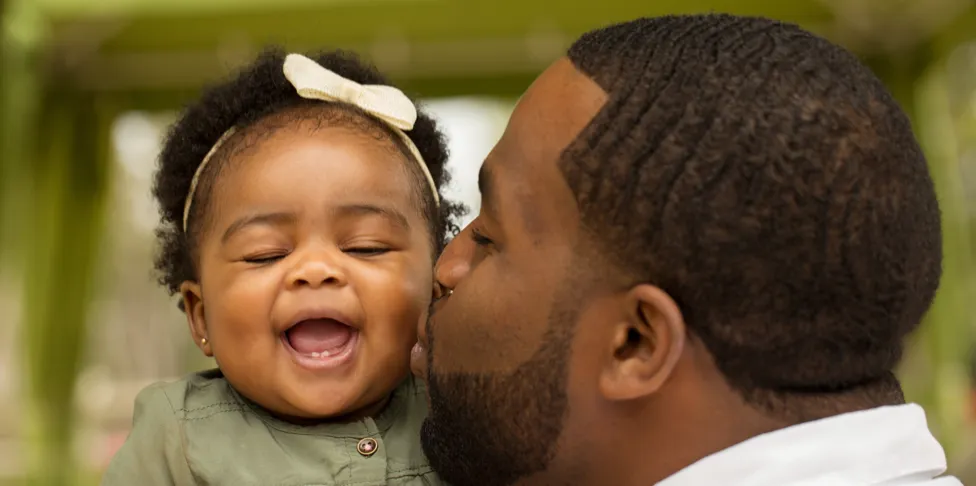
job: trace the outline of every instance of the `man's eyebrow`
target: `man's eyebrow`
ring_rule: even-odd
[[[403,213],[394,207],[389,207],[372,204],[346,204],[338,206],[333,209],[333,215],[338,217],[351,216],[377,215],[386,219],[402,229],[409,230],[410,226],[409,221]]]
[[[493,215],[497,215],[497,209],[495,206],[495,196],[493,191],[495,187],[494,180],[494,175],[490,168],[487,165],[483,164],[478,175],[478,187],[481,194],[481,206],[489,213]]]
[[[289,223],[293,223],[297,218],[295,214],[288,212],[273,212],[271,213],[259,213],[246,215],[236,220],[228,226],[221,238],[222,244],[225,244],[233,235],[246,227],[254,225],[277,225]]]

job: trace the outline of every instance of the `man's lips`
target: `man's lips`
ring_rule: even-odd
[[[419,323],[417,335],[418,339],[411,351],[410,359],[411,369],[416,376],[425,380],[427,379],[427,375],[429,344],[427,333],[428,324],[431,324],[436,313],[439,312],[451,294],[447,293],[439,296],[432,302],[429,308],[427,321]]]
[[[410,357],[410,364],[411,370],[416,377],[425,380],[427,379],[428,363],[428,349],[423,343],[417,342],[411,350]]]
[[[427,337],[428,326],[432,323],[435,316],[442,308],[447,303],[448,299],[454,292],[438,295],[431,303],[429,307],[427,320],[419,323],[417,332],[418,342],[424,348],[429,348],[429,343]]]

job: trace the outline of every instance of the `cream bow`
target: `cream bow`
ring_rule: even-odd
[[[285,59],[283,66],[284,75],[295,88],[298,94],[303,98],[334,102],[345,102],[356,106],[396,128],[407,131],[412,129],[417,117],[416,107],[398,88],[382,85],[362,85],[341,76],[325,68],[309,58],[299,54],[288,54]]]
[[[413,128],[417,115],[416,108],[410,99],[399,89],[383,85],[362,85],[339,75],[327,69],[308,57],[298,54],[287,54],[283,64],[283,72],[288,81],[295,87],[297,94],[303,98],[328,102],[340,102],[354,105],[389,125],[401,140],[418,164],[428,183],[436,205],[440,203],[436,184],[421,154],[413,142],[405,133]],[[214,154],[236,129],[231,128],[222,135],[204,158],[193,176],[184,207],[183,222],[183,229],[186,233],[191,206],[200,176]]]

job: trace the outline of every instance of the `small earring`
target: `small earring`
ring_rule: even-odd
[[[201,346],[206,346],[208,342],[209,341],[205,338],[202,338],[200,342]]]

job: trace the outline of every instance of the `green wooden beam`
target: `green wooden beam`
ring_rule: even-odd
[[[171,2],[126,2],[130,9],[110,16],[76,18],[54,8],[59,2],[51,0],[50,14],[62,19],[55,23],[55,47],[65,79],[72,80],[86,89],[105,90],[195,89],[223,75],[267,44],[279,44],[295,50],[342,47],[360,52],[396,78],[447,78],[536,74],[562,53],[580,33],[609,23],[653,15],[718,11],[769,16],[802,23],[814,29],[831,21],[831,13],[816,0],[771,3],[766,0],[669,0],[651,3],[616,0],[603,1],[569,0],[560,3],[499,0],[493,2],[443,0],[338,2],[310,5],[297,0],[285,2],[273,11],[255,7],[261,2],[249,0],[244,8],[207,10],[170,8]]]
[[[513,29],[527,20],[572,19],[587,24],[594,22],[631,20],[638,17],[682,13],[718,11],[750,15],[762,15],[800,22],[828,15],[828,7],[815,0],[799,0],[792,2],[769,2],[765,0],[664,0],[656,2],[637,2],[625,0],[607,0],[600,2],[581,0],[565,0],[560,3],[537,1],[499,0],[244,0],[170,0],[163,2],[152,0],[34,0],[44,13],[53,19],[66,21],[99,18],[129,19],[134,20],[158,18],[173,21],[184,21],[189,19],[208,20],[216,27],[225,21],[235,24],[243,19],[267,19],[271,25],[278,18],[305,21],[301,14],[314,15],[320,30],[360,31],[383,27],[393,21],[393,26],[400,28],[407,24],[425,26],[437,32],[456,30],[452,25],[491,24],[494,30],[506,24],[500,20],[511,20]],[[367,21],[350,25],[342,22],[350,19],[350,14]],[[363,18],[361,13],[368,13],[373,19]],[[396,20],[406,14],[401,22]]]
[[[463,78],[397,79],[397,85],[413,97],[427,99],[461,96],[471,96],[513,99],[518,97],[527,89],[538,73],[527,73],[519,75],[484,76]],[[171,90],[127,90],[107,92],[99,95],[112,101],[113,105],[122,107],[126,110],[154,112],[176,110],[195,100],[200,95],[197,89],[173,89]]]
[[[126,15],[170,15],[175,13],[192,14],[211,14],[232,11],[258,11],[271,12],[284,8],[374,3],[385,4],[401,3],[406,2],[415,3],[419,0],[277,0],[273,1],[263,0],[170,0],[163,2],[136,0],[100,0],[96,2],[88,0],[36,0],[40,7],[47,13],[61,17],[80,17]]]
[[[941,30],[932,40],[932,47],[933,53],[939,57],[944,58],[948,56],[957,47],[963,44],[976,40],[976,2],[971,1],[972,5],[964,12],[954,17],[952,21]]]
[[[831,20],[831,14],[818,1],[808,0],[785,3],[771,3],[766,0],[668,0],[650,3],[625,0],[606,0],[598,3],[585,0],[567,0],[557,3],[510,0],[491,1],[426,1],[366,2],[347,2],[334,5],[276,9],[272,12],[235,9],[207,14],[174,10],[173,15],[136,15],[115,17],[116,32],[101,46],[104,53],[175,51],[180,52],[222,47],[230,49],[239,44],[262,45],[269,43],[309,46],[341,46],[403,41],[418,42],[441,42],[494,39],[518,39],[555,33],[574,38],[582,32],[609,23],[665,14],[719,11],[770,16],[781,19],[814,24]]]

